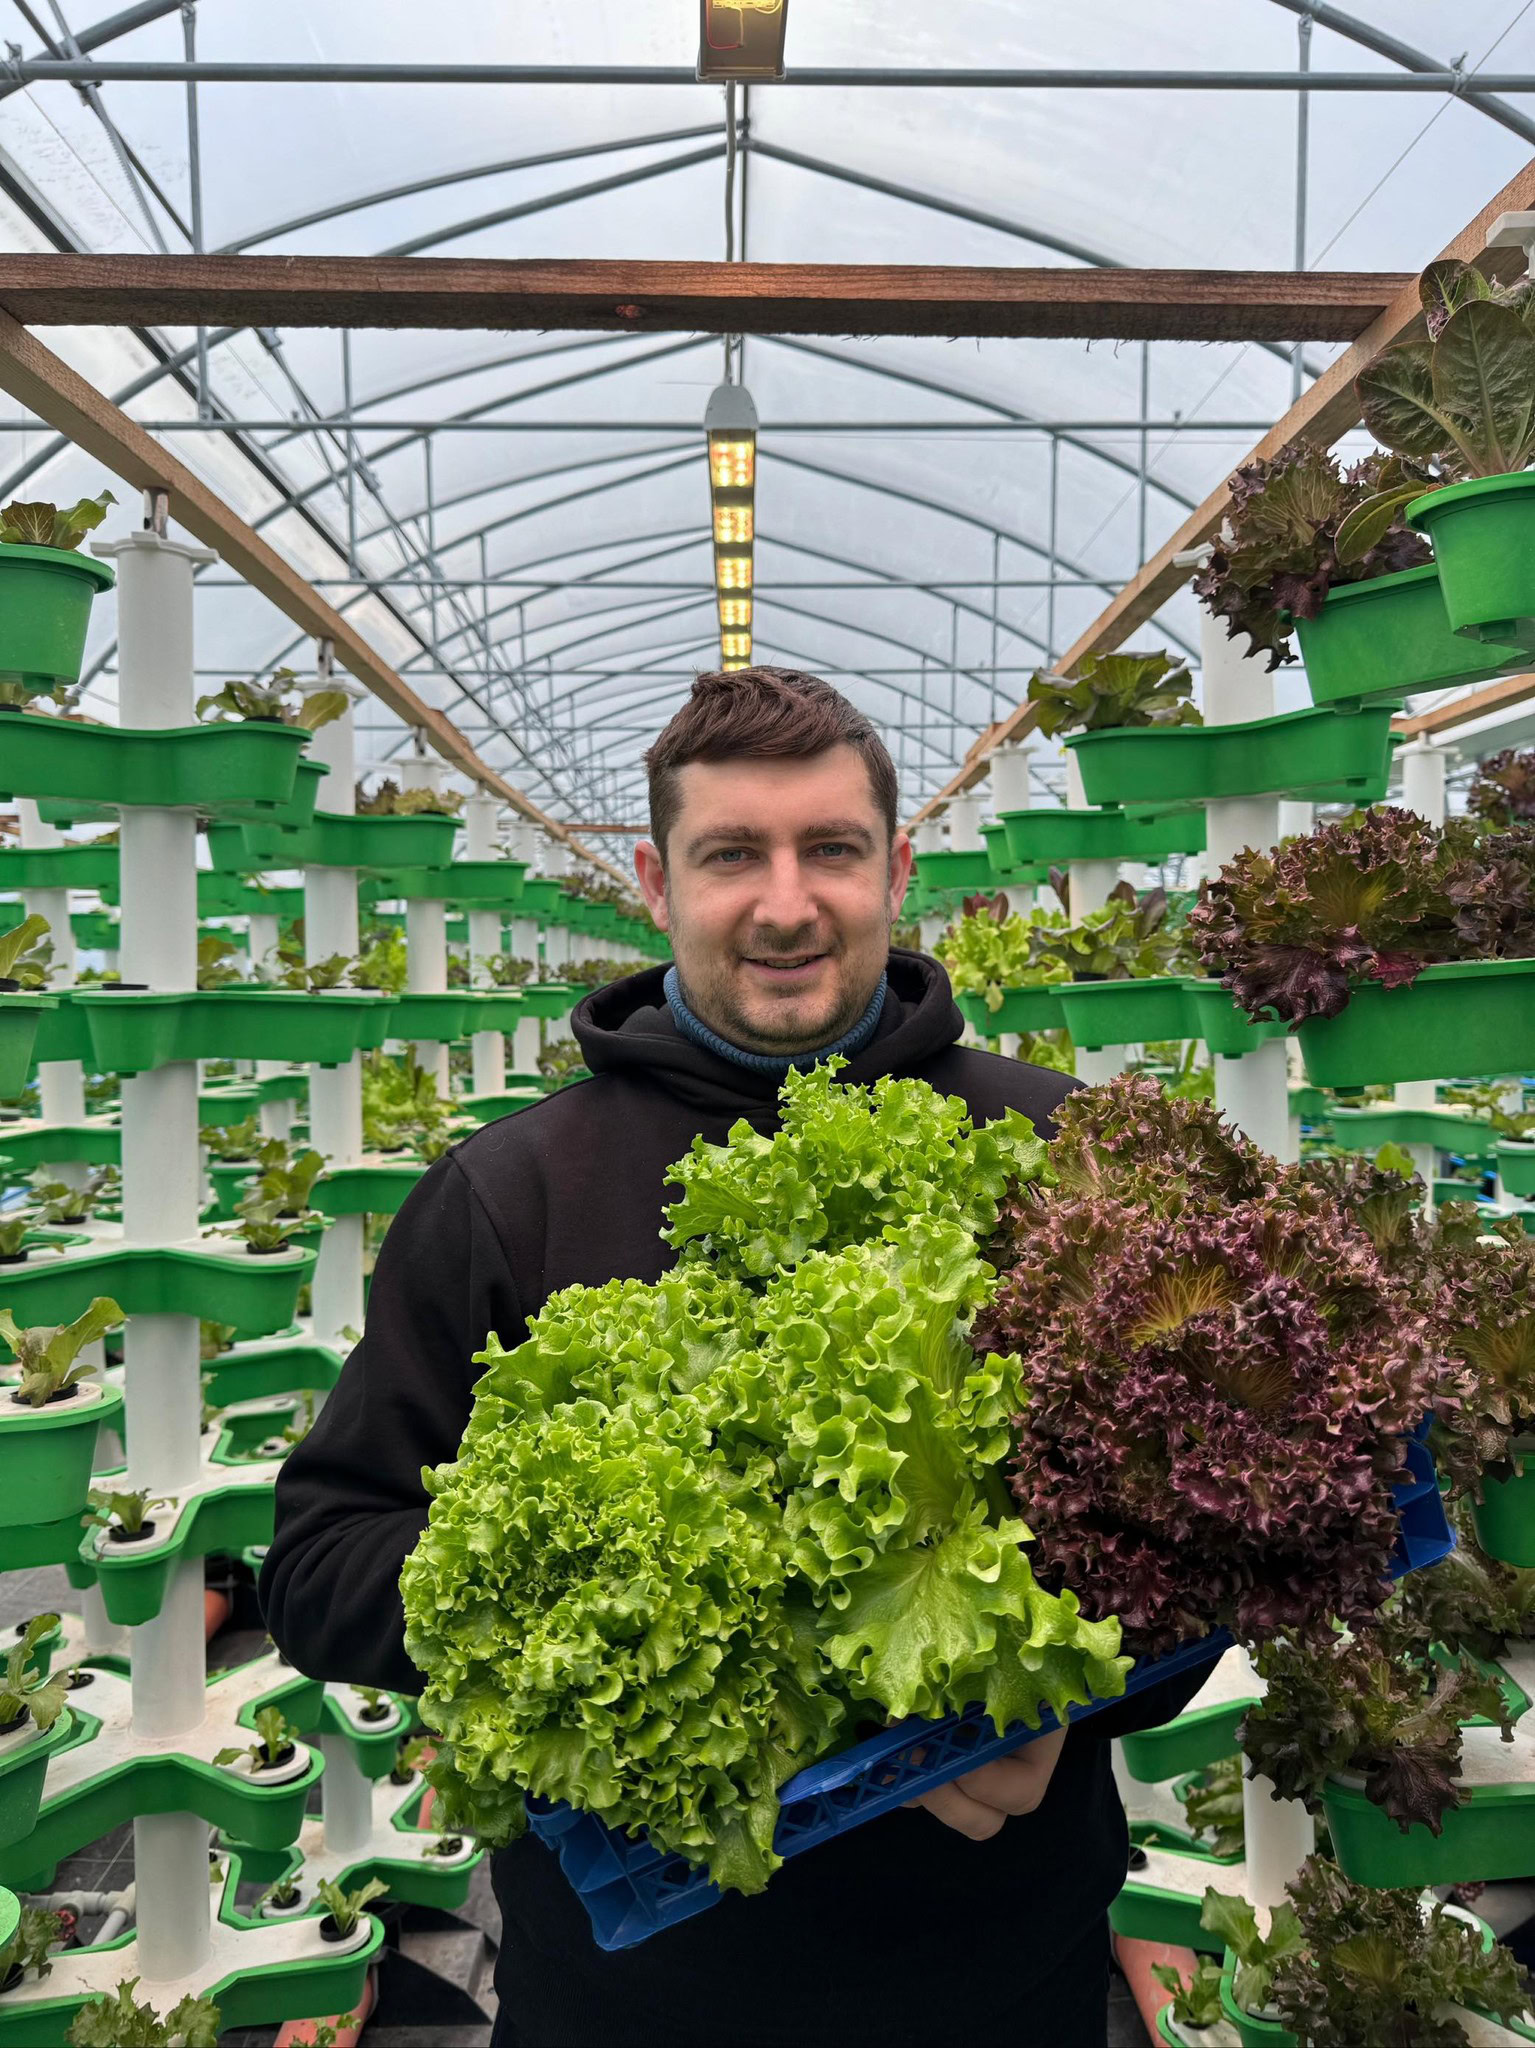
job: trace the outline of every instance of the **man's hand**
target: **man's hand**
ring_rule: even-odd
[[[1016,1753],[980,1767],[907,1803],[927,1810],[946,1825],[978,1842],[994,1836],[1009,1817],[1031,1813],[1041,1804],[1065,1741],[1066,1729],[1039,1737]]]

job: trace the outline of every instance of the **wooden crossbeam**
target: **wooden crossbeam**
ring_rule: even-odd
[[[1399,273],[1109,269],[1065,267],[966,267],[682,262],[187,255],[7,254],[0,257],[0,307],[25,324],[466,329],[551,329],[1219,341],[1351,341],[1381,315],[1411,281]]]
[[[1426,737],[1452,730],[1477,718],[1535,699],[1535,673],[1526,672],[1504,678],[1421,713],[1393,720],[1393,730],[1412,738]]]
[[[1395,292],[1387,305],[1242,460],[1270,459],[1300,440],[1326,447],[1359,423],[1361,416],[1353,381],[1375,354],[1419,329],[1422,316],[1415,277]],[[1184,585],[1191,570],[1177,559],[1216,536],[1231,504],[1225,482],[1199,505],[1056,663],[1057,672],[1070,674],[1087,655],[1119,647]],[[1506,212],[1535,210],[1535,163],[1532,159],[1439,254],[1476,262],[1486,271],[1506,276],[1517,273],[1521,259],[1519,250],[1486,251],[1485,237],[1496,218]],[[1024,737],[1036,724],[1032,709],[1025,700],[976,739],[956,775],[911,818],[913,825],[942,810],[950,797],[972,787],[986,776],[990,754],[1001,744]]]
[[[483,760],[446,714],[425,702],[341,614],[326,602],[280,554],[186,467],[10,315],[0,311],[0,387],[108,470],[135,488],[166,492],[170,516],[222,559],[309,638],[332,641],[338,666],[364,684],[408,726],[418,729],[443,759],[554,837],[575,847],[568,827],[548,814]],[[575,849],[627,888],[631,880],[583,847]]]

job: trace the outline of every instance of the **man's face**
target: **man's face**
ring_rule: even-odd
[[[652,915],[669,935],[686,998],[696,1014],[728,1040],[749,1050],[783,1054],[812,1050],[843,1035],[866,1009],[887,961],[890,930],[905,893],[913,855],[904,832],[890,844],[861,754],[840,744],[811,759],[758,759],[688,764],[679,771],[680,809],[663,858],[648,840],[636,849],[636,871]]]

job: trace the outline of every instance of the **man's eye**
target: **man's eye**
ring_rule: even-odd
[[[822,855],[841,856],[851,854],[854,850],[848,843],[840,842],[827,842],[816,848],[816,852]]]
[[[749,857],[747,848],[726,848],[717,850],[710,858],[717,863],[730,865],[739,864]]]

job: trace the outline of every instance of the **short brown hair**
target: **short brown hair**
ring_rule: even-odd
[[[745,758],[812,758],[838,745],[850,745],[863,757],[877,807],[893,840],[898,816],[898,780],[893,760],[872,722],[832,685],[809,673],[766,666],[697,675],[690,696],[644,756],[648,775],[651,836],[664,858],[667,838],[680,808],[677,771],[694,761],[717,762]]]

